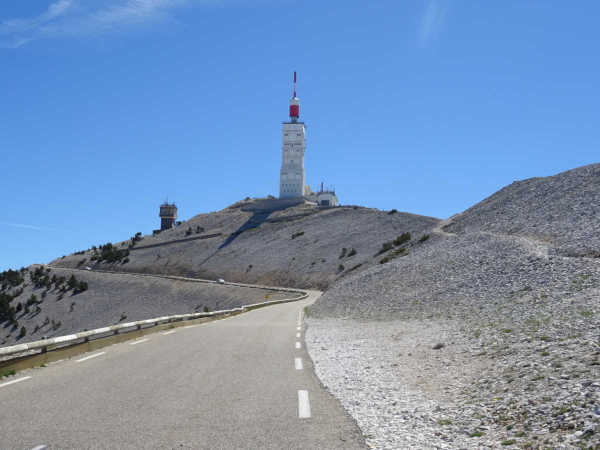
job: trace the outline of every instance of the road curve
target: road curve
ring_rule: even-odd
[[[315,375],[303,342],[304,324],[298,330],[298,320],[302,309],[316,299],[320,293],[312,292],[307,300],[267,307],[223,320],[151,334],[138,341],[122,343],[41,368],[21,372],[9,380],[21,382],[5,384],[9,379],[0,380],[0,449],[29,449],[37,448],[63,449],[364,449],[365,445],[359,429],[334,398],[324,390]]]

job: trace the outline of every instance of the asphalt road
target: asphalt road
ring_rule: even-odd
[[[334,398],[323,389],[315,375],[303,341],[304,325],[298,330],[299,313],[320,294],[315,292],[306,300],[263,308],[230,318],[187,328],[178,328],[168,334],[158,332],[137,340],[114,345],[40,368],[24,371],[13,377],[0,380],[0,449],[73,449],[206,449],[364,449],[365,445],[359,429]]]

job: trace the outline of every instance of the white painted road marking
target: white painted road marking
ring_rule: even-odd
[[[296,336],[296,338],[300,338],[301,334],[299,333],[297,333]]]
[[[298,405],[299,418],[311,418],[311,413],[309,399],[308,391],[304,390],[298,390],[298,397],[299,407]]]
[[[160,334],[164,335],[168,335],[176,332],[176,330],[170,330],[172,331],[163,332]]]
[[[46,445],[40,445],[38,446],[37,446],[31,449],[32,450],[44,450],[48,448]]]
[[[149,338],[144,338],[146,339],[141,339],[134,342],[130,343],[130,345],[136,345],[144,342],[149,341]]]
[[[300,349],[301,348],[301,344],[300,342],[296,342],[295,347],[296,349]]]
[[[300,327],[299,325],[297,328],[297,331],[301,331],[302,329],[301,325]]]
[[[76,360],[76,362],[82,362],[93,358],[98,357],[105,354],[107,352],[100,352],[95,354]]]
[[[296,357],[295,360],[295,369],[298,370],[302,370],[303,368],[302,358]]]
[[[0,388],[27,380],[33,377],[29,376],[25,376],[27,377],[24,377],[14,380],[0,384]]]
[[[199,326],[199,324],[195,324],[197,325],[191,325],[185,326],[182,328],[186,329],[189,328],[193,328]]]

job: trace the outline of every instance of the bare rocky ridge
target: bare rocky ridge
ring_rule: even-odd
[[[457,216],[443,230],[455,233],[465,233],[473,231],[487,231],[499,234],[515,235],[534,239],[547,245],[550,254],[569,256],[579,256],[600,257],[600,164],[593,164],[548,177],[529,179],[515,182]]]
[[[325,209],[303,204],[279,210],[256,207],[259,200],[247,200],[220,211],[197,215],[178,227],[153,236],[146,236],[129,251],[128,262],[111,264],[97,263],[91,260],[92,252],[88,251],[53,261],[53,265],[65,267],[81,267],[90,264],[93,268],[148,273],[176,274],[210,279],[221,278],[238,282],[280,286],[323,289],[350,273],[360,271],[378,262],[372,258],[384,241],[392,240],[405,231],[419,236],[439,223],[438,219],[399,212],[394,213],[359,207],[344,207]],[[115,244],[117,248],[126,249],[129,242]]]
[[[515,446],[541,448],[600,447],[600,257],[600,252],[600,165],[591,165],[550,177],[516,182],[433,230],[431,239],[408,246],[408,253],[389,262],[350,276],[333,285],[310,310],[308,345],[324,382],[347,405],[358,393],[375,413],[355,415],[362,428],[372,430],[370,442],[384,448],[451,448]],[[461,360],[462,375],[449,374],[444,391],[428,390],[418,383],[401,383],[394,365],[401,366],[430,380],[447,371],[447,359]],[[409,431],[402,423],[418,424],[419,434],[409,435],[412,445],[401,445],[389,439],[390,429]],[[342,379],[335,373],[339,364],[349,367],[378,367],[379,371],[364,370],[353,379]],[[348,349],[348,342],[371,342],[381,351],[369,355]],[[399,397],[404,401],[403,413],[385,414]],[[427,368],[414,359],[424,353],[431,356]],[[452,331],[436,337],[430,330],[447,329],[450,321]],[[413,352],[394,351],[413,347]],[[434,358],[442,352],[446,358]]]

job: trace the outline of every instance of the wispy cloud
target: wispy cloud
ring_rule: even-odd
[[[52,228],[40,226],[25,224],[16,223],[0,221],[0,226],[6,226],[16,228],[27,229],[39,231],[59,231],[59,230]]]
[[[425,9],[420,22],[418,33],[418,38],[419,44],[423,47],[427,45],[440,31],[443,25],[445,14],[445,9],[438,0],[427,0]]]
[[[50,4],[44,12],[35,17],[0,20],[0,35],[3,39],[2,45],[12,47],[20,47],[31,41],[46,38],[66,36],[78,36],[99,34],[118,30],[132,25],[169,19],[171,10],[177,7],[203,2],[200,0],[109,0],[89,2],[85,0],[58,0]]]

